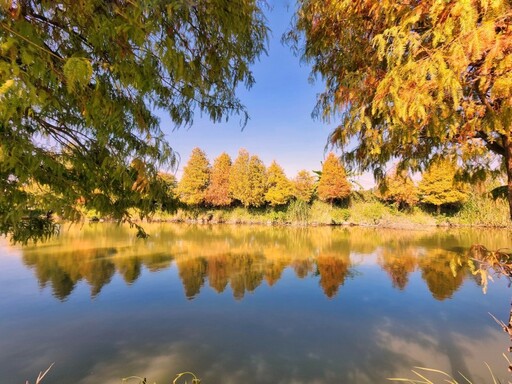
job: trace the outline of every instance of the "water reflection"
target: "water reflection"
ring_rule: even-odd
[[[121,378],[134,374],[148,378],[148,382],[168,383],[178,371],[193,370],[206,383],[381,383],[388,377],[406,377],[414,366],[429,366],[452,372],[461,371],[474,382],[490,381],[486,361],[498,376],[505,374],[502,354],[509,342],[487,312],[502,320],[508,318],[510,292],[500,280],[483,296],[484,275],[472,275],[468,249],[474,243],[486,244],[492,250],[511,244],[510,232],[440,231],[401,232],[362,228],[290,228],[218,226],[152,225],[148,229],[152,237],[146,241],[136,240],[129,229],[103,224],[69,229],[60,239],[35,247],[9,249],[12,257],[0,251],[0,332],[3,341],[0,350],[0,382],[17,382],[57,361],[48,380],[55,384],[76,383],[119,383]]]
[[[327,298],[334,298],[347,280],[357,276],[357,265],[367,258],[376,257],[379,265],[389,277],[394,288],[404,290],[408,283],[410,274],[419,271],[433,297],[438,300],[450,299],[466,278],[474,276],[469,272],[469,247],[477,240],[475,233],[440,231],[431,232],[419,231],[404,232],[363,228],[276,228],[260,226],[217,226],[149,225],[150,240],[135,240],[127,228],[104,224],[94,224],[78,228],[70,226],[60,238],[42,246],[22,248],[24,264],[33,269],[41,287],[50,286],[55,297],[63,301],[70,295],[79,281],[84,281],[89,285],[92,297],[99,295],[103,287],[108,284],[117,272],[128,285],[136,282],[144,268],[152,272],[168,269],[175,264],[182,283],[185,296],[189,299],[197,297],[206,284],[218,293],[223,293],[229,287],[235,299],[240,300],[248,293],[253,292],[265,281],[268,286],[277,284],[287,267],[292,269],[298,278],[317,277],[319,286]],[[484,239],[490,248],[494,242],[502,244],[510,239],[507,232],[493,232]]]

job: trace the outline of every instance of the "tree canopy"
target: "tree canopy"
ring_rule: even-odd
[[[76,206],[77,201],[117,220],[131,220],[129,209],[136,208],[143,217],[154,211],[154,203],[167,189],[157,177],[159,170],[175,166],[175,154],[165,139],[156,113],[159,109],[167,112],[174,127],[191,124],[196,110],[216,121],[240,113],[243,121],[248,115],[234,92],[240,84],[250,87],[254,81],[249,65],[264,51],[267,32],[263,15],[256,0],[215,0],[211,2],[170,2],[155,0],[111,1],[96,0],[82,1],[63,0],[59,1],[0,1],[0,233],[21,241],[43,237],[53,232],[52,212],[66,219],[77,220],[80,214]],[[47,190],[46,198],[37,200],[28,185]]]
[[[206,191],[205,199],[207,203],[216,206],[229,206],[232,202],[232,198],[229,189],[229,182],[232,163],[230,156],[224,152],[215,159],[211,172],[210,183]]]
[[[489,153],[500,155],[508,174],[509,202],[512,208],[512,3],[508,0],[437,1],[349,0],[330,1],[318,0],[300,0],[294,26],[288,35],[288,39],[305,61],[313,63],[313,74],[318,74],[325,80],[326,90],[319,98],[315,113],[326,119],[341,117],[341,122],[331,135],[331,142],[344,148],[344,159],[346,164],[361,171],[370,170],[380,179],[384,176],[385,164],[392,160],[398,160],[402,169],[423,170],[437,154],[460,154],[467,168],[474,171],[488,167],[491,159]]]
[[[210,165],[205,153],[198,147],[194,148],[188,161],[183,170],[183,174],[176,191],[180,201],[188,205],[198,205],[205,202],[206,192],[209,185],[211,172]]]
[[[418,187],[418,189],[422,202],[436,206],[439,214],[442,205],[449,204],[460,203],[466,200],[468,196],[466,185],[456,179],[457,171],[457,166],[451,159],[438,159],[432,163],[423,175]]]
[[[396,204],[398,209],[411,208],[419,201],[417,188],[406,170],[399,171],[395,166],[378,185],[378,194],[381,199]]]
[[[267,186],[265,196],[265,200],[272,206],[283,205],[287,203],[293,195],[293,187],[291,183],[286,176],[282,167],[278,165],[276,161],[273,161],[267,170]]]
[[[317,193],[320,200],[324,201],[333,202],[336,200],[341,200],[346,198],[350,195],[351,187],[347,179],[345,170],[337,157],[331,151],[328,155],[322,166],[322,172],[317,189]]]
[[[298,172],[296,177],[293,181],[294,193],[295,199],[309,203],[313,197],[316,188],[315,177],[311,173],[306,170],[302,170]]]

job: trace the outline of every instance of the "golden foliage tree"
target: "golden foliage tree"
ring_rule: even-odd
[[[400,159],[402,169],[423,170],[436,153],[462,153],[468,170],[476,170],[490,167],[488,152],[501,156],[508,175],[508,195],[512,213],[512,6],[510,0],[425,1],[363,0],[299,0],[296,22],[288,36],[291,43],[305,60],[313,64],[313,72],[325,79],[326,91],[318,98],[316,114],[327,119],[342,112],[343,119],[330,136],[331,142],[343,147],[345,164],[363,171],[372,169],[377,176],[383,177],[385,164],[392,159]],[[355,146],[353,138],[359,139]]]
[[[300,170],[297,175],[293,181],[294,195],[296,199],[308,203],[310,202],[314,194],[316,186],[315,181],[315,177],[305,170]]]
[[[455,163],[447,159],[441,159],[432,163],[431,165],[423,175],[418,188],[422,202],[436,206],[439,214],[442,205],[447,204],[461,203],[467,199],[467,190],[466,185],[456,179],[457,168]]]
[[[211,170],[210,183],[206,191],[205,198],[206,203],[216,206],[229,206],[233,201],[229,188],[229,184],[232,162],[230,157],[227,153],[223,153],[215,159]]]
[[[379,183],[378,193],[380,198],[386,201],[397,205],[398,209],[411,208],[416,205],[419,200],[417,188],[406,170],[399,171],[396,167]]]
[[[264,200],[266,181],[266,168],[262,161],[255,155],[250,156],[247,150],[241,148],[239,153],[233,164],[230,177],[230,190],[234,199],[238,200],[246,207],[253,206],[258,207],[264,204]]]
[[[322,165],[322,172],[317,189],[317,193],[320,200],[324,201],[333,202],[336,200],[341,200],[346,198],[350,195],[351,187],[347,179],[345,170],[337,157],[331,151]]]
[[[249,166],[249,189],[250,193],[244,204],[244,205],[248,206],[259,207],[265,203],[265,196],[267,180],[266,169],[265,165],[259,157],[253,154],[250,159]]]
[[[267,173],[267,190],[265,194],[265,199],[271,206],[284,205],[289,201],[293,194],[293,187],[291,183],[286,176],[281,166],[278,165],[274,160],[268,168]]]
[[[205,153],[201,149],[196,147],[192,151],[191,155],[183,171],[183,174],[176,191],[180,201],[188,205],[198,205],[204,203],[206,190],[209,184],[210,174],[210,165]]]
[[[231,170],[229,182],[229,186],[230,192],[234,199],[241,201],[243,205],[247,205],[243,203],[250,194],[249,173],[249,166],[250,156],[248,151],[242,148],[239,151],[238,155],[233,164]]]

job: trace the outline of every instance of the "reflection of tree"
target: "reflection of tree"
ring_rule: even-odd
[[[420,259],[419,266],[422,272],[422,277],[425,281],[434,298],[438,300],[443,300],[452,297],[453,293],[460,287],[464,279],[463,264],[458,262],[459,256],[455,253],[442,250],[431,251],[427,256]]]
[[[212,288],[218,293],[220,293],[224,291],[228,283],[230,271],[229,259],[230,259],[229,255],[221,255],[217,256],[213,256],[208,259],[207,271],[209,283]]]
[[[415,270],[417,262],[417,248],[412,247],[402,248],[394,248],[383,247],[379,255],[379,263],[384,271],[386,271],[391,279],[393,287],[402,290],[407,286],[409,274]]]
[[[33,268],[41,285],[50,284],[54,295],[60,299],[66,299],[79,281],[84,280],[90,285],[92,295],[97,295],[117,270],[128,285],[136,281],[145,269],[151,272],[167,269],[176,260],[186,296],[191,298],[198,294],[205,281],[218,293],[224,292],[229,283],[235,297],[239,299],[259,286],[264,279],[271,287],[280,279],[285,268],[289,265],[300,279],[317,272],[321,286],[327,296],[334,297],[351,269],[351,257],[362,258],[377,253],[379,264],[390,277],[394,287],[405,289],[410,273],[414,271],[417,262],[433,296],[440,300],[451,296],[465,277],[462,272],[466,262],[461,266],[454,262],[482,233],[467,230],[453,231],[402,231],[371,228],[313,227],[303,228],[279,228],[263,226],[212,226],[156,224],[145,224],[151,238],[138,242],[125,227],[105,224],[86,225],[82,228],[66,228],[64,235],[45,244],[23,248],[24,262]],[[490,232],[491,243],[508,243],[512,236],[508,232]],[[482,276],[471,276],[481,282]]]
[[[115,267],[107,257],[116,251],[110,248],[100,249],[79,250],[72,252],[61,253],[51,256],[44,253],[30,252],[25,254],[23,258],[25,264],[34,268],[40,285],[44,286],[50,281],[54,296],[63,301],[72,291],[78,281],[85,279],[91,287],[91,295],[95,296],[100,293],[103,286],[109,283],[115,272]]]
[[[207,263],[205,259],[197,257],[199,258],[183,259],[177,262],[177,266],[179,271],[179,275],[182,281],[185,290],[185,294],[188,299],[192,299],[199,293],[202,286],[203,286],[206,274],[206,269]]]
[[[262,262],[261,264],[262,258],[255,255],[245,254],[243,255],[238,255],[233,257],[232,262],[234,272],[230,282],[234,297],[237,299],[242,299],[246,292],[253,292],[261,283],[263,279]]]
[[[334,297],[337,293],[340,285],[343,285],[346,277],[349,272],[350,263],[346,260],[336,255],[324,254],[317,257],[317,270],[320,276],[320,284],[326,296],[330,298]]]
[[[289,264],[287,260],[279,259],[274,260],[267,260],[265,266],[265,272],[264,270],[265,279],[269,286],[273,286],[281,277],[283,271],[285,267]]]
[[[142,263],[140,259],[136,257],[131,258],[123,258],[115,263],[117,268],[119,272],[123,277],[126,283],[131,284],[135,282],[140,275],[141,271]]]
[[[314,263],[312,259],[310,258],[306,258],[308,259],[297,259],[293,260],[292,264],[291,264],[295,272],[296,276],[302,279],[303,278],[307,277],[308,275],[314,271]]]

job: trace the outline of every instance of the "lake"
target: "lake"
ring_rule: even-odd
[[[300,228],[260,226],[201,226],[182,224],[146,224],[150,239],[136,239],[133,229],[98,222],[77,227],[64,226],[60,238],[35,246],[10,246],[6,241],[0,242],[0,383],[33,383],[38,372],[56,362],[42,384],[100,384],[121,383],[122,378],[134,375],[146,377],[149,383],[171,383],[177,373],[192,370],[205,384],[318,383],[384,383],[388,377],[415,377],[411,370],[418,366],[440,369],[455,375],[460,372],[474,382],[493,382],[486,364],[504,381],[510,380],[505,357],[511,341],[488,313],[508,322],[512,292],[505,277],[495,278],[485,290],[480,276],[471,274],[468,250],[475,243],[494,250],[512,245],[512,232],[477,229],[406,231],[365,228],[320,227]]]

